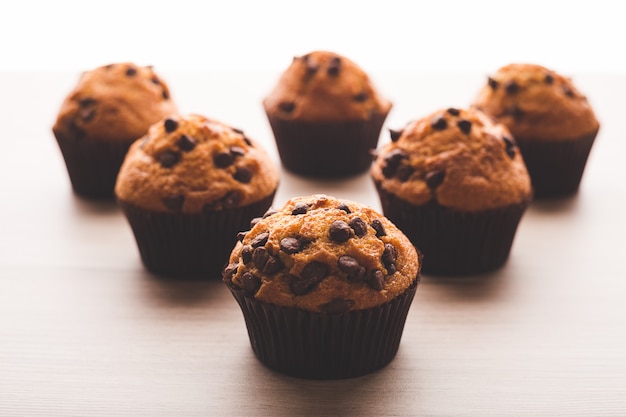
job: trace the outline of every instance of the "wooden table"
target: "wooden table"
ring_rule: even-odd
[[[61,102],[74,83],[78,73],[0,73],[0,117],[2,152],[0,167],[0,416],[282,416],[305,415],[551,416],[626,416],[626,223],[624,214],[626,203],[626,127],[622,97],[626,96],[626,75],[578,74],[574,79],[593,104],[602,124],[578,197],[531,205],[520,225],[509,263],[496,273],[461,279],[423,278],[408,317],[399,353],[387,368],[364,377],[338,381],[312,381],[289,378],[266,369],[253,356],[239,307],[220,281],[179,281],[158,279],[143,270],[131,231],[116,204],[86,202],[72,195],[64,165],[50,129]],[[279,159],[260,102],[275,81],[277,74],[242,72],[224,73],[179,72],[163,74],[183,112],[202,113],[240,127],[267,147],[277,164]],[[372,75],[382,91],[395,102],[386,127],[396,128],[439,107],[466,106],[485,80],[486,74],[437,74],[385,73]],[[315,183],[284,172],[275,203],[279,206],[291,196],[321,192],[381,208],[368,174],[344,181]]]

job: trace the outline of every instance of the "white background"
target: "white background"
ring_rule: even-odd
[[[482,0],[466,1],[351,1],[329,0],[288,1],[280,0],[243,1],[82,1],[60,0],[56,1],[3,1],[0,7],[0,70],[82,70],[116,61],[133,61],[141,65],[154,65],[159,70],[282,70],[289,64],[291,57],[316,49],[332,50],[351,58],[369,71],[473,71],[490,72],[509,62],[529,62],[541,64],[566,74],[587,72],[613,73],[626,71],[626,56],[623,52],[626,29],[618,1],[608,0],[582,1],[545,1],[530,0],[514,2]]]

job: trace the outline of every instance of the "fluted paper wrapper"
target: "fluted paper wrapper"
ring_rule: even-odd
[[[482,273],[494,270],[504,265],[509,256],[518,225],[530,201],[495,209],[476,212],[462,212],[449,209],[432,202],[421,206],[414,205],[389,193],[376,184],[384,214],[388,218],[412,241],[414,245],[424,256],[422,268],[423,273],[437,275],[466,275]]]
[[[575,140],[518,140],[518,144],[532,181],[535,198],[542,199],[565,197],[575,194],[578,190],[589,155],[596,136],[596,132],[592,134]]]
[[[57,134],[56,139],[64,159],[73,190],[76,194],[89,199],[114,199],[114,188],[118,173],[128,150],[132,142],[114,141],[108,142],[102,141],[98,142],[65,137]]]
[[[387,114],[373,114],[369,119],[343,122],[303,122],[282,119],[268,114],[268,118],[273,131],[281,161],[288,170],[303,176],[322,178],[336,178],[345,177],[362,173],[370,167],[372,161],[371,150],[376,149],[382,127],[386,118]]]
[[[240,306],[244,317],[252,348],[258,359],[270,369],[295,377],[311,379],[339,379],[355,377],[376,371],[389,363],[397,353],[409,309],[415,294],[419,278],[419,274],[413,284],[401,295],[379,307],[336,314],[311,312],[291,307],[282,307],[256,300],[244,291],[233,286],[230,282],[226,283]]]
[[[221,272],[237,240],[237,232],[249,230],[251,219],[262,216],[272,204],[274,193],[250,205],[236,208],[212,211],[195,214],[152,212],[124,202],[119,202],[133,231],[143,264],[150,271],[157,274],[175,277],[202,277],[210,279],[221,278]]]

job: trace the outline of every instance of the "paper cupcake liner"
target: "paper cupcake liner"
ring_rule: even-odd
[[[518,145],[522,154],[533,184],[535,198],[552,198],[563,197],[574,194],[578,191],[587,160],[596,136],[597,131],[593,133],[576,140],[518,140]]]
[[[375,114],[368,120],[320,123],[285,120],[268,114],[268,118],[273,131],[281,161],[286,168],[294,173],[309,177],[328,178],[345,177],[363,172],[369,168],[372,161],[371,150],[376,149],[382,127],[387,114]]]
[[[427,274],[440,275],[468,275],[492,271],[504,265],[508,258],[519,222],[530,201],[499,208],[477,212],[461,212],[449,209],[432,202],[418,207],[389,193],[376,184],[384,215],[402,230],[424,256],[422,271]]]
[[[65,137],[59,134],[56,139],[62,153],[74,192],[79,195],[91,199],[114,199],[114,189],[117,176],[127,152],[132,142],[117,142],[91,141]]]
[[[339,379],[355,377],[375,371],[387,365],[397,353],[409,309],[415,294],[419,278],[419,273],[413,284],[401,295],[379,307],[336,314],[310,312],[291,307],[283,307],[256,300],[227,281],[227,285],[241,308],[253,351],[259,360],[270,369],[292,376],[310,379]]]
[[[236,243],[238,232],[248,230],[252,218],[262,216],[272,204],[274,193],[250,206],[193,214],[152,212],[124,202],[119,202],[133,231],[143,264],[150,271],[156,274],[177,277],[221,278],[221,270],[228,261],[229,256]]]

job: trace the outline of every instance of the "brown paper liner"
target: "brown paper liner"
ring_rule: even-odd
[[[273,131],[281,161],[286,168],[294,173],[309,177],[328,178],[336,178],[359,174],[369,168],[372,161],[371,150],[376,149],[382,127],[388,113],[373,115],[370,119],[353,121],[320,123],[295,121],[282,119],[268,114],[268,118]]]
[[[433,202],[420,206],[414,205],[391,194],[376,184],[384,215],[402,230],[424,256],[422,271],[427,274],[440,275],[468,275],[492,271],[504,265],[509,255],[519,222],[530,201],[495,209],[478,212],[461,212],[450,209]]]
[[[533,184],[535,198],[543,199],[563,197],[575,194],[578,191],[586,163],[597,133],[592,134],[575,140],[544,140],[534,139],[517,141]]]
[[[401,295],[379,307],[336,314],[310,312],[291,307],[283,307],[256,300],[244,291],[233,286],[231,282],[225,282],[241,308],[253,351],[259,360],[270,369],[292,376],[311,379],[339,379],[355,377],[375,371],[387,365],[396,356],[409,309],[415,294],[419,278],[419,273],[413,284]]]
[[[227,262],[230,254],[237,241],[237,232],[249,230],[251,218],[262,216],[272,204],[274,193],[259,201],[247,206],[217,211],[207,211],[195,214],[152,212],[124,202],[119,202],[133,231],[143,264],[150,271],[157,274],[174,277],[221,278],[221,270]]]
[[[64,159],[69,176],[74,192],[83,197],[91,199],[114,199],[114,189],[117,176],[126,154],[133,141],[128,142],[120,141],[91,141],[78,138],[70,138],[57,134],[56,139]]]

